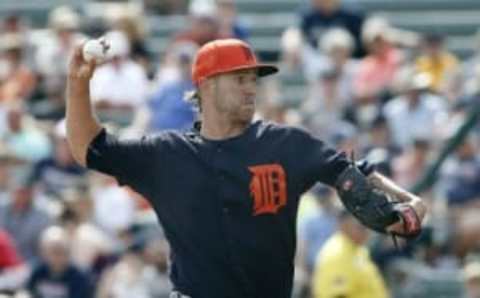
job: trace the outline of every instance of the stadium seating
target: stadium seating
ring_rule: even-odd
[[[480,1],[474,0],[401,0],[344,0],[345,4],[360,9],[366,13],[382,15],[386,17],[399,27],[420,32],[437,32],[447,34],[449,38],[448,46],[463,58],[472,52],[473,41],[469,38],[480,26]],[[243,20],[251,29],[252,34],[251,41],[262,56],[268,60],[278,60],[279,44],[279,37],[284,28],[298,23],[298,13],[301,8],[300,2],[305,6],[308,1],[288,0],[237,0],[237,6]],[[0,1],[0,16],[15,13],[22,15],[35,27],[45,26],[48,18],[48,12],[54,7],[65,3],[64,1],[56,0],[31,1],[25,0],[17,0],[15,1]],[[165,48],[171,33],[185,26],[186,19],[182,16],[166,16],[149,15],[148,20],[152,35],[149,43],[153,50],[162,52]],[[96,1],[87,1],[73,0],[68,3],[85,12],[85,7]]]

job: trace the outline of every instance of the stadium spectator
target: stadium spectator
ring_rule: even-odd
[[[53,138],[54,146],[53,151],[53,155],[47,157],[37,162],[34,166],[31,179],[36,186],[36,192],[47,198],[56,199],[60,199],[65,190],[79,187],[86,184],[86,170],[77,165],[72,156],[67,143],[66,134],[65,121],[63,120],[57,123],[54,129]]]
[[[462,62],[461,69],[461,77],[463,80],[463,86],[462,95],[467,96],[478,94],[479,89],[480,67],[480,30],[479,28],[473,38],[475,42],[474,51],[472,55],[467,59]]]
[[[169,248],[165,239],[152,239],[147,244],[143,254],[144,259],[147,265],[145,269],[145,275],[148,281],[149,291],[153,297],[163,298],[167,298],[172,286],[168,276],[168,264]]]
[[[342,121],[337,124],[338,126],[330,131],[329,135],[324,138],[338,149],[339,151],[344,152],[349,156],[354,153],[358,151],[359,147],[359,131],[357,127],[346,121]]]
[[[337,127],[339,122],[343,120],[345,112],[351,98],[347,99],[342,96],[346,94],[343,91],[345,86],[342,87],[342,77],[345,79],[344,75],[332,65],[325,65],[325,68],[319,73],[317,81],[311,83],[311,85],[308,98],[302,103],[301,112],[304,118],[306,127],[318,135],[326,135]]]
[[[234,0],[215,0],[216,4],[216,16],[218,20],[219,24],[219,36],[222,38],[234,38],[241,39],[246,41],[250,35],[248,28],[243,23],[239,21]]]
[[[129,192],[124,188],[119,187],[116,181],[112,177],[96,173],[94,177],[96,183],[92,187],[92,197],[94,205],[94,222],[110,237],[114,239],[118,239],[119,235],[124,231],[129,228],[133,222],[135,213],[135,201]],[[110,215],[115,214],[115,216]]]
[[[173,38],[173,42],[186,41],[195,43],[199,47],[210,41],[214,40],[220,37],[219,32],[219,26],[217,18],[213,15],[214,11],[212,11],[207,14],[190,15],[189,27],[184,30],[177,33]]]
[[[319,185],[314,187],[313,191],[311,193],[315,202],[315,206],[310,215],[306,215],[305,218],[299,220],[298,227],[298,255],[302,257],[297,261],[307,276],[307,280],[310,280],[315,264],[317,255],[327,240],[337,229],[337,215],[338,211],[334,203],[336,198],[332,189]]]
[[[178,67],[179,74],[178,78],[160,85],[153,94],[148,103],[150,114],[150,118],[149,131],[155,131],[169,129],[190,129],[195,119],[195,113],[192,105],[185,100],[186,93],[194,89],[193,83],[191,77],[191,66],[197,49],[196,45],[190,42],[177,42],[171,47],[172,55],[175,56]]]
[[[333,68],[338,75],[338,82],[336,87],[339,98],[343,104],[349,104],[353,99],[353,80],[356,74],[358,63],[357,61],[352,59],[351,56],[354,44],[352,37],[345,29],[335,28],[327,31],[321,40],[320,54],[305,61],[305,77],[311,82],[316,82],[325,69]]]
[[[25,27],[26,27],[24,22],[18,14],[11,14],[7,16],[6,16],[2,23],[0,27],[0,32],[4,34],[8,34],[11,33],[16,34],[20,34],[22,35],[26,29]]]
[[[40,40],[37,46],[36,59],[36,69],[43,79],[43,85],[48,86],[55,85],[59,85],[58,81],[62,82],[66,80],[68,59],[74,46],[86,38],[79,30],[80,24],[80,16],[71,7],[65,6],[61,6],[54,9],[50,12],[48,21],[49,29],[45,37]]]
[[[111,238],[94,223],[93,202],[88,190],[84,189],[71,189],[64,192],[64,198],[65,206],[60,217],[60,222],[70,236],[71,250],[71,259],[73,264],[83,270],[97,274],[100,274],[103,269],[103,265],[98,267],[100,261],[113,255],[114,248]]]
[[[0,228],[0,293],[13,292],[21,288],[26,281],[30,273],[29,266],[25,264],[17,251],[13,240],[9,234],[4,230]]]
[[[411,144],[407,146],[402,154],[395,158],[392,163],[393,177],[398,184],[406,189],[411,189],[422,177],[428,165],[431,146],[430,142],[428,140],[420,138],[414,138]]]
[[[442,168],[441,174],[441,178],[439,186],[447,200],[449,205],[449,213],[452,219],[454,244],[455,250],[458,256],[462,258],[478,245],[480,238],[479,229],[480,225],[477,214],[480,206],[480,160],[478,154],[478,140],[476,134],[470,133],[468,136],[458,148],[453,156],[449,157]]]
[[[350,11],[346,8],[341,7],[340,0],[311,0],[311,6],[301,14],[301,28],[304,38],[313,49],[317,49],[321,37],[325,32],[327,30],[336,27],[342,28],[348,31],[353,37],[355,41],[354,54],[355,57],[360,57],[364,55],[364,49],[361,40],[361,33],[364,17],[356,12]]]
[[[82,298],[89,298],[94,297],[94,286],[90,276],[73,265],[70,260],[70,248],[69,237],[66,231],[62,228],[58,226],[51,226],[41,234],[41,247],[42,261],[34,268],[31,276],[27,284],[27,288],[32,296],[44,298],[57,297]]]
[[[17,170],[11,184],[12,190],[11,197],[8,202],[0,206],[0,226],[8,232],[15,241],[18,251],[23,259],[30,264],[34,264],[38,259],[38,244],[39,238],[43,230],[52,224],[52,217],[46,211],[34,205],[33,198],[33,189],[28,178],[28,169]]]
[[[365,22],[362,32],[362,39],[368,51],[368,55],[361,60],[356,78],[354,82],[354,91],[357,97],[370,101],[376,101],[380,99],[388,93],[394,78],[403,60],[403,56],[400,50],[396,48],[393,42],[392,28],[386,20],[379,18],[371,18]]]
[[[404,148],[410,144],[416,138],[424,138],[431,141],[438,141],[440,134],[440,129],[446,119],[447,108],[446,101],[442,98],[428,91],[428,87],[430,83],[430,78],[428,74],[422,73],[418,74],[413,74],[407,77],[407,83],[403,93],[389,101],[384,107],[383,111],[388,121],[389,128],[392,134],[392,138],[395,145]]]
[[[171,285],[166,276],[166,259],[165,257],[167,252],[164,240],[161,242],[156,241],[152,243],[157,247],[148,244],[148,240],[133,236],[132,240],[128,247],[127,251],[122,255],[118,263],[105,273],[100,282],[98,293],[98,298],[105,298],[109,297],[116,298],[125,298],[129,297],[144,298],[154,297],[163,298],[168,298],[171,290]]]
[[[64,92],[66,81],[68,59],[74,46],[87,38],[80,30],[80,16],[70,6],[59,6],[52,10],[48,17],[48,27],[42,35],[34,35],[38,37],[32,39],[32,43],[35,47],[34,58],[35,71],[39,78],[39,85],[33,97],[32,113],[36,116],[43,119],[51,119],[60,120],[64,115],[65,104],[64,97]]]
[[[110,31],[105,36],[111,47],[110,51],[111,61],[98,67],[95,72],[90,84],[92,100],[100,115],[119,124],[128,124],[132,119],[136,107],[144,103],[148,95],[148,79],[144,68],[129,57],[130,53],[130,44],[128,38],[123,32],[117,31]]]
[[[369,235],[368,230],[358,222],[352,215],[347,212],[343,211],[339,217],[338,230],[324,245],[317,258],[315,268],[312,284],[313,290],[313,297],[318,298],[328,298],[341,297],[358,298],[362,297],[377,298],[388,298],[389,294],[384,281],[377,268],[370,258],[368,251],[365,245]]]
[[[429,86],[433,91],[444,93],[449,92],[448,88],[457,72],[459,69],[459,63],[457,58],[445,48],[443,36],[436,34],[428,34],[424,37],[422,51],[423,53],[417,58],[416,63],[417,71],[429,74],[432,79]]]
[[[401,151],[399,147],[394,145],[392,139],[389,127],[388,126],[387,120],[383,114],[379,114],[373,121],[366,134],[361,140],[362,152],[366,159],[375,164],[377,170],[388,177],[392,177],[392,166],[391,164],[394,157],[398,155]]]
[[[284,73],[296,75],[303,75],[306,70],[306,63],[310,61],[307,60],[303,61],[302,53],[303,51],[303,41],[302,34],[298,28],[294,27],[290,27],[283,31],[280,41],[281,47],[280,67],[281,69],[280,76]]]
[[[24,37],[19,33],[6,33],[0,36],[0,102],[4,105],[16,101],[27,102],[29,99],[36,86],[37,80],[33,71],[26,66],[23,55],[24,47]]]
[[[456,152],[445,164],[442,173],[444,178],[446,197],[451,205],[458,205],[472,204],[480,206],[478,199],[480,199],[480,158],[478,155],[478,142],[477,137],[472,132],[463,143],[457,148]]]
[[[37,121],[27,113],[27,111],[24,105],[20,103],[16,103],[7,107],[3,119],[0,118],[0,126],[6,130],[4,131],[0,131],[1,142],[17,159],[28,162],[35,162],[48,156],[51,152],[51,144],[46,132],[39,127]]]
[[[125,33],[128,38],[130,45],[130,57],[136,62],[144,66],[146,71],[150,71],[150,66],[151,54],[146,41],[147,32],[144,18],[139,13],[135,13],[127,7],[125,7],[113,15],[111,21],[113,30],[117,30]]]

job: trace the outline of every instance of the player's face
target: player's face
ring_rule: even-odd
[[[242,70],[223,74],[218,76],[215,88],[214,105],[217,111],[222,114],[228,114],[232,121],[246,122],[250,122],[253,117],[255,110],[255,102],[257,90],[257,84],[258,78],[256,70]]]

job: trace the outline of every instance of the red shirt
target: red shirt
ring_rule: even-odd
[[[23,261],[17,252],[12,239],[8,233],[2,229],[0,229],[0,270],[19,265],[23,263]]]

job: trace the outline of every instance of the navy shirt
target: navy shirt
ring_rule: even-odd
[[[34,298],[89,298],[94,297],[93,292],[93,283],[92,283],[89,275],[79,270],[73,266],[68,266],[65,271],[59,274],[52,272],[46,264],[39,264],[33,271],[27,286],[28,289]]]
[[[30,178],[32,182],[39,183],[43,188],[43,190],[47,195],[61,198],[63,193],[66,189],[70,189],[82,186],[85,182],[85,170],[74,162],[67,164],[62,164],[53,158],[48,158],[40,161],[35,165],[32,174]]]
[[[345,29],[351,34],[355,42],[355,48],[353,53],[355,57],[359,58],[365,56],[365,51],[362,44],[361,36],[361,32],[364,20],[364,18],[361,14],[349,11],[342,8],[329,15],[326,15],[314,9],[310,9],[302,13],[300,26],[304,36],[313,48],[317,48],[320,39],[327,30],[338,27]]]
[[[127,184],[150,200],[172,248],[171,279],[176,289],[195,298],[290,298],[292,285],[296,239],[296,217],[299,197],[317,181],[332,185],[338,175],[349,163],[344,154],[340,154],[302,130],[259,121],[252,124],[239,136],[219,141],[207,140],[196,131],[186,132],[163,132],[157,136],[134,141],[120,141],[103,130],[91,143],[87,156],[87,166],[116,177],[120,184]]]

